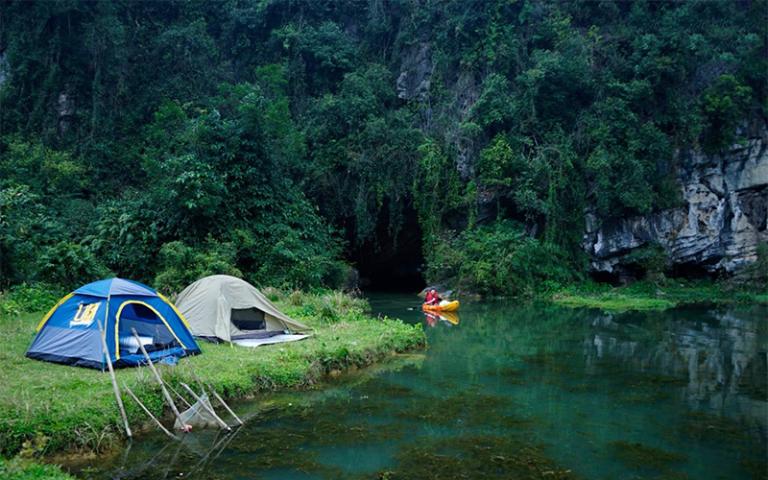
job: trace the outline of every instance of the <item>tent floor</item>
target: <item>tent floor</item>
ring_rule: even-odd
[[[299,334],[286,334],[278,333],[280,334],[259,338],[246,338],[234,339],[233,337],[232,343],[242,346],[249,347],[258,347],[258,346],[302,340],[310,336],[311,335]]]

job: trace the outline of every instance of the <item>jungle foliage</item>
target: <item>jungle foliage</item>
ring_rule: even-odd
[[[605,217],[648,212],[677,204],[675,149],[692,147],[714,152],[738,141],[744,119],[766,117],[766,0],[701,2],[486,0],[413,1],[409,0],[311,0],[116,2],[0,0],[0,288],[31,281],[70,286],[111,273],[153,283],[172,292],[197,275],[218,272],[242,275],[257,283],[301,287],[338,284],[344,280],[351,250],[386,230],[396,239],[409,212],[418,213],[430,280],[454,278],[477,292],[516,294],[530,289],[533,282],[567,283],[584,271],[579,244],[585,207]]]

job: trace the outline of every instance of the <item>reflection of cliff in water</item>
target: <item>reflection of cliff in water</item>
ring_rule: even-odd
[[[761,430],[764,436],[768,427],[768,310],[764,307],[718,309],[676,309],[668,312],[607,314],[596,317],[583,345],[588,369],[598,370],[605,364],[617,364],[632,371],[654,373],[687,380],[686,385],[680,389],[681,397],[691,408],[738,417]]]

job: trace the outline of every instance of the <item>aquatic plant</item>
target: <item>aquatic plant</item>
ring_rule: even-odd
[[[570,470],[562,468],[545,455],[543,448],[526,440],[486,435],[467,435],[462,437],[428,441],[402,447],[396,457],[396,465],[392,468],[378,473],[376,478],[393,480],[408,479],[439,479],[443,480],[475,478],[498,478],[522,480],[546,478],[556,480],[576,479],[580,478]]]
[[[620,440],[611,442],[610,441],[609,445],[615,457],[631,468],[635,468],[659,470],[664,470],[673,464],[685,460],[686,456],[682,454],[666,451],[662,449],[648,446],[637,442],[631,442]]]

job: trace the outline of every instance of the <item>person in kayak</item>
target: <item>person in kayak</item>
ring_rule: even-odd
[[[436,306],[434,305],[439,305],[442,299],[439,296],[436,290],[437,289],[432,289],[427,292],[427,293],[425,297],[425,302],[423,302],[427,305]]]

